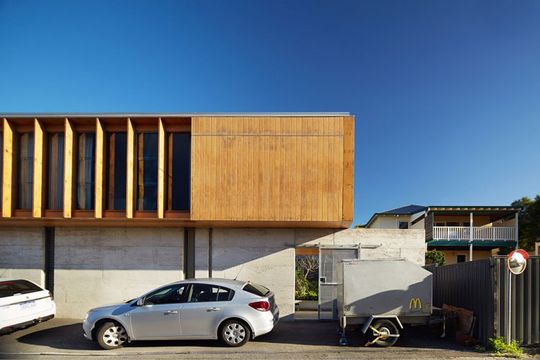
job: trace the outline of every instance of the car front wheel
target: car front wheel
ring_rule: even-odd
[[[241,346],[248,342],[251,335],[251,332],[248,326],[243,321],[237,320],[228,320],[221,326],[220,336],[223,343],[228,346],[235,347]]]
[[[128,336],[126,331],[124,327],[118,323],[112,322],[105,322],[99,329],[97,333],[97,342],[102,348],[107,350],[114,349],[122,347],[124,343],[128,340]]]

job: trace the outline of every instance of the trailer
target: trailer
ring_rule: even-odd
[[[342,260],[337,267],[337,308],[341,334],[340,345],[347,345],[346,331],[348,325],[360,325],[362,333],[370,335],[372,339],[365,345],[392,346],[398,339],[404,324],[428,324],[432,311],[432,274],[418,265],[402,259],[382,259],[380,260]]]

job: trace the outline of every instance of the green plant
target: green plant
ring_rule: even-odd
[[[498,356],[508,356],[516,358],[521,358],[523,354],[523,350],[521,349],[517,340],[512,340],[508,345],[503,337],[497,337],[495,338],[489,338],[489,342],[491,350]]]
[[[445,259],[444,254],[442,251],[438,250],[430,250],[426,252],[425,259],[426,265],[433,264],[440,266],[444,265]]]

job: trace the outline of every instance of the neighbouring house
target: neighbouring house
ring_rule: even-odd
[[[409,205],[399,208],[374,214],[366,224],[366,228],[405,229],[425,229],[425,236],[428,250],[437,249],[444,252],[446,264],[450,264],[478,259],[486,258],[496,254],[502,249],[514,249],[518,243],[518,218],[519,208],[508,206],[431,206]]]
[[[353,219],[354,149],[354,117],[347,113],[261,114],[0,114],[1,181],[0,254],[0,277],[24,277],[53,290],[60,317],[81,318],[91,307],[132,298],[165,283],[192,278],[221,277],[259,282],[274,290],[283,317],[291,318],[294,313],[295,251],[320,253],[325,262],[319,269],[324,280],[321,303],[327,304],[327,312],[331,317],[335,300],[334,266],[339,259],[357,257],[366,258],[400,256],[423,266],[425,250],[424,230],[348,229]]]

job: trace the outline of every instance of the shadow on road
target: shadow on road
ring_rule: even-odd
[[[269,349],[279,348],[280,345],[319,346],[334,346],[338,349],[338,341],[337,324],[333,322],[323,322],[304,320],[299,320],[292,322],[281,322],[272,333],[259,337],[243,348],[262,347]],[[60,325],[34,331],[16,338],[16,342],[31,345],[42,346],[59,350],[100,350],[99,346],[95,343],[84,338],[82,334],[82,326],[79,322],[74,324]],[[393,349],[417,348],[460,351],[471,353],[471,349],[459,345],[452,339],[441,339],[424,327],[406,329]],[[136,341],[126,346],[130,348],[189,347],[225,348],[217,341],[210,341],[173,340],[169,341]],[[350,347],[366,349],[363,345],[369,340],[357,330],[348,332]]]

